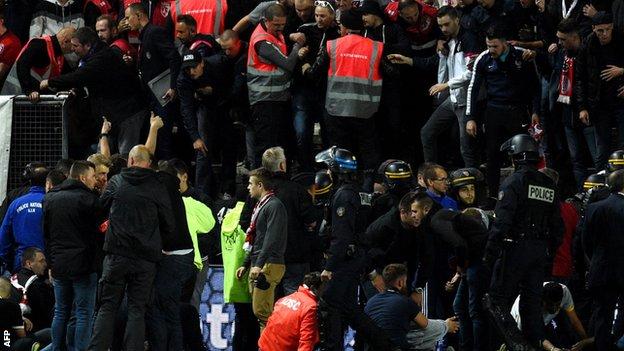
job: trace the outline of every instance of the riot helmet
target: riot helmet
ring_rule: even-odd
[[[517,134],[502,144],[500,148],[500,152],[505,152],[511,157],[514,162],[518,164],[535,163],[539,161],[539,148],[538,144],[530,135],[524,134]]]
[[[333,146],[319,153],[315,157],[315,162],[325,164],[331,172],[340,174],[357,173],[357,160],[353,153],[348,150]]]

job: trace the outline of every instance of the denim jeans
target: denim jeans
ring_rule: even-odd
[[[618,132],[618,149],[624,148],[624,107],[614,107],[597,111],[594,121],[595,129],[597,152],[598,164],[599,168],[596,170],[605,170],[608,164],[608,159],[611,152],[612,139],[611,132],[612,127],[616,125]],[[590,113],[590,121],[592,117]]]
[[[298,86],[293,92],[293,101],[292,101],[294,116],[294,127],[296,136],[298,161],[304,170],[313,170],[312,150],[314,127],[314,123],[318,121],[321,125],[323,145],[323,149],[328,146],[327,134],[324,130],[324,122],[323,118],[324,112],[324,101],[319,101],[318,96],[313,89],[308,87]]]
[[[65,349],[67,325],[71,315],[73,306],[76,318],[75,329],[73,344],[76,350],[86,350],[91,337],[93,317],[95,304],[95,298],[97,286],[97,276],[95,272],[75,279],[54,279],[53,283],[55,298],[55,307],[54,316],[52,324],[52,351],[59,351]]]
[[[158,263],[156,275],[154,281],[154,300],[152,304],[148,309],[146,319],[151,350],[156,351],[165,350],[174,351],[183,349],[182,331],[180,321],[180,302],[183,285],[196,274],[196,268],[193,262],[193,252],[185,255],[163,255],[162,260]]]
[[[573,170],[575,181],[577,186],[577,190],[581,191],[585,180],[588,175],[587,166],[584,162],[583,151],[584,149],[582,143],[586,143],[588,149],[596,169],[599,170],[599,161],[597,157],[597,149],[595,131],[594,126],[578,127],[565,126],[565,132]]]
[[[487,322],[481,302],[487,288],[487,279],[483,265],[479,262],[468,267],[465,276],[463,276],[457,291],[453,306],[455,313],[459,319],[460,325],[460,341],[461,349],[466,351],[475,350],[475,351],[487,349],[488,338],[487,337]]]

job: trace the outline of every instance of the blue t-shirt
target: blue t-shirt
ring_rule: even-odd
[[[367,303],[365,307],[365,312],[374,322],[379,327],[385,331],[393,343],[400,347],[408,347],[406,336],[410,328],[410,323],[421,311],[420,307],[410,298],[392,290],[388,290],[372,297]]]

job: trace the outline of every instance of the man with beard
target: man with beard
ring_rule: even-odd
[[[433,349],[437,343],[448,333],[454,333],[460,328],[455,316],[444,320],[430,320],[423,314],[419,305],[407,296],[407,283],[408,271],[404,264],[390,264],[383,269],[383,280],[386,286],[385,291],[373,297],[366,305],[365,312],[379,327],[386,331],[395,346],[405,349]],[[416,329],[410,329],[413,321],[416,325]]]

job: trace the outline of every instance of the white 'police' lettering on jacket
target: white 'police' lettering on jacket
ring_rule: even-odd
[[[544,187],[532,185],[529,185],[528,192],[528,198],[530,199],[542,201],[550,203],[553,203],[555,191],[552,189]]]

